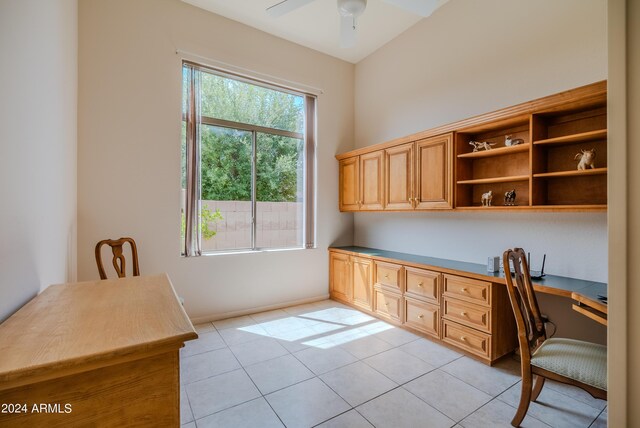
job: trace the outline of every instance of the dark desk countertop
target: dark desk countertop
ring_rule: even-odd
[[[328,248],[361,254],[375,258],[377,257],[449,270],[453,270],[472,274],[476,276],[481,276],[492,282],[504,283],[504,273],[497,272],[493,273],[487,271],[486,265],[418,255],[357,246],[343,246]],[[552,294],[570,297],[572,292],[578,292],[590,295],[593,294],[593,298],[597,300],[597,294],[606,294],[607,284],[599,282],[552,275],[546,275],[541,279],[532,281],[537,291]]]

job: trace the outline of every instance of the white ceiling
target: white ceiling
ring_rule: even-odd
[[[266,13],[266,9],[283,0],[182,0],[185,2],[293,42],[344,60],[355,63],[361,60],[412,26],[423,18],[386,3],[381,0],[368,0],[365,12],[358,20],[358,33],[356,45],[351,48],[341,48],[339,39],[340,23],[336,0],[316,0],[283,16],[275,18]],[[443,4],[447,0],[440,0],[439,4]]]

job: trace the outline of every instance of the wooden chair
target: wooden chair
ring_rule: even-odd
[[[519,426],[526,415],[531,401],[537,399],[544,385],[545,379],[550,379],[582,388],[596,398],[607,399],[607,350],[606,346],[565,338],[547,338],[546,331],[532,285],[525,252],[520,248],[504,251],[503,259],[507,289],[517,325],[520,350],[522,379],[521,399],[515,416],[511,422],[513,426]],[[537,377],[535,385],[533,387],[533,374]]]
[[[111,247],[113,255],[112,264],[119,278],[122,278],[126,276],[126,261],[123,252],[123,246],[128,242],[131,248],[133,267],[133,276],[140,276],[136,243],[132,238],[127,237],[123,237],[116,240],[109,239],[100,241],[96,244],[95,251],[95,256],[101,281],[107,279],[107,276],[102,262],[101,253],[101,249],[103,245],[107,245]]]

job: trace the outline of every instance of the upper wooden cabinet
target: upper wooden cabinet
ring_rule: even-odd
[[[452,208],[452,168],[453,164],[452,147],[452,135],[451,133],[389,148],[385,150],[385,210],[441,209]]]
[[[409,143],[394,147],[385,150],[385,196],[386,204],[385,208],[389,210],[412,210],[414,207],[413,202],[415,174],[415,143]]]
[[[371,147],[362,148],[336,156],[340,163],[340,211],[398,211],[446,209],[469,210],[533,210],[572,211],[607,210],[607,99],[606,80],[425,131]],[[581,154],[595,149],[595,164],[578,165]],[[483,195],[492,196],[490,203],[483,203]],[[515,200],[507,199],[507,193],[516,195]],[[480,149],[475,148],[476,143],[482,143]]]
[[[383,151],[377,151],[360,156],[360,210],[383,210]]]
[[[360,194],[359,181],[360,181],[359,174],[359,156],[350,158],[339,161],[339,205],[340,211],[355,211],[359,210],[359,198]]]
[[[414,198],[415,209],[452,209],[453,162],[452,147],[453,134],[447,134],[421,140],[416,143],[416,154],[417,162]]]
[[[340,189],[339,194],[339,205],[341,211],[383,210],[383,161],[384,163],[383,151],[376,151],[362,155],[342,160],[339,162],[339,171],[340,175],[339,182]]]

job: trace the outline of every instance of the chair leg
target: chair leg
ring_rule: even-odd
[[[529,407],[531,399],[532,389],[532,376],[530,367],[522,369],[522,380],[521,397],[519,405],[516,414],[513,419],[511,423],[513,427],[519,427],[525,417]]]
[[[531,402],[537,400],[541,392],[545,382],[545,378],[541,376],[538,375],[534,386],[531,398]]]

